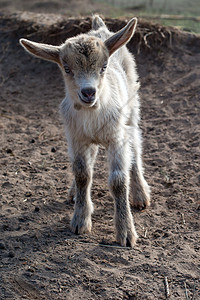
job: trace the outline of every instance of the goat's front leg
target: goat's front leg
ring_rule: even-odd
[[[135,229],[133,221],[133,217],[131,213],[129,201],[129,177],[131,162],[131,154],[130,147],[128,143],[121,144],[109,147],[110,174],[109,179],[109,185],[112,195],[114,199],[115,209],[115,217],[116,237],[117,241],[123,246],[134,246],[138,237]]]
[[[79,234],[91,231],[92,224],[91,220],[91,216],[93,211],[93,206],[90,193],[91,193],[92,175],[93,169],[94,153],[94,149],[90,148],[94,146],[89,146],[86,148],[81,148],[81,151],[77,152],[73,160],[73,170],[75,178],[75,200],[74,213],[71,222],[71,228],[74,233]]]
[[[89,155],[88,159],[90,160],[90,167],[93,169],[94,164],[98,150],[98,146],[96,145],[91,145],[87,150]],[[69,201],[71,201],[75,200],[76,187],[76,183],[75,178],[72,183],[68,193],[68,197]]]

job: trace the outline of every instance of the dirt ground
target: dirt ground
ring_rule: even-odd
[[[1,135],[0,154],[0,278],[0,299],[49,299],[166,299],[164,277],[168,278],[170,299],[200,299],[200,290],[199,231],[200,227],[199,216],[200,211],[199,188],[200,177],[199,166],[199,140],[200,128],[199,124],[200,76],[200,37],[140,22],[135,36],[128,47],[135,54],[141,81],[141,106],[145,173],[152,190],[152,203],[150,208],[141,212],[133,210],[136,228],[140,237],[134,249],[118,247],[115,241],[113,222],[113,202],[108,190],[107,179],[106,151],[101,147],[95,167],[92,193],[95,209],[93,216],[93,229],[90,235],[77,236],[71,233],[69,224],[74,204],[67,199],[67,193],[72,181],[72,174],[67,155],[67,146],[58,109],[59,104],[64,96],[64,86],[61,75],[56,65],[34,58],[24,52],[18,41],[21,36],[34,40],[58,44],[66,38],[90,28],[90,19],[64,19],[64,16],[25,13],[7,14],[0,14],[0,131]],[[124,25],[126,21],[106,20],[110,29],[116,30]]]

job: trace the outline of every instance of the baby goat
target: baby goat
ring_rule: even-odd
[[[150,189],[143,176],[141,153],[141,134],[138,126],[140,105],[138,93],[139,85],[134,58],[124,45],[130,40],[136,30],[137,19],[133,18],[127,25],[115,34],[110,32],[100,17],[94,16],[92,24],[92,30],[86,34],[81,34],[75,37],[67,39],[63,45],[55,46],[33,42],[25,39],[20,40],[21,45],[29,52],[38,57],[57,63],[63,73],[66,89],[66,96],[60,107],[65,126],[69,152],[75,178],[70,191],[71,196],[74,192],[75,205],[74,212],[71,222],[71,228],[74,233],[91,232],[91,217],[93,210],[93,205],[91,199],[91,189],[93,168],[99,144],[104,145],[108,152],[108,160],[110,169],[109,186],[115,205],[116,240],[123,246],[133,246],[137,238],[129,203],[129,184],[133,194],[133,205],[140,209],[150,205]]]

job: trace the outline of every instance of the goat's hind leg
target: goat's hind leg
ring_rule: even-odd
[[[142,160],[141,155],[142,149],[140,132],[139,129],[135,129],[135,132],[133,144],[134,155],[131,170],[131,185],[133,200],[133,206],[141,210],[145,208],[150,205],[150,190],[149,186],[144,177],[143,173]]]
[[[140,210],[144,209],[145,208],[150,205],[150,189],[143,175],[141,170],[139,170],[137,164],[133,163],[132,165],[131,172],[131,184],[133,199],[133,206]]]
[[[71,228],[73,232],[77,234],[81,234],[86,232],[90,232],[92,226],[91,217],[93,210],[93,206],[90,193],[91,193],[92,176],[93,170],[94,156],[96,156],[96,146],[89,146],[84,149],[83,148],[78,152],[74,158],[73,163],[73,170],[75,177],[75,200],[74,213],[71,222]]]
[[[73,201],[75,196],[76,188],[75,180],[73,180],[73,181],[70,188],[69,187],[68,195],[68,199],[69,201]]]

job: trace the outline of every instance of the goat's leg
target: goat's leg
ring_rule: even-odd
[[[141,155],[142,149],[141,136],[139,128],[135,128],[134,132],[133,147],[134,152],[134,156],[131,169],[131,186],[133,198],[133,206],[141,210],[145,208],[150,205],[150,190],[149,186],[146,181],[143,174],[142,160]]]
[[[129,146],[128,144],[122,145],[124,146],[109,147],[110,174],[109,179],[109,185],[112,195],[114,199],[115,209],[115,216],[116,240],[123,246],[134,246],[138,237],[135,229],[133,221],[133,217],[131,213],[129,201],[128,196],[129,198],[129,180],[130,178],[129,173],[131,162],[131,156]]]
[[[93,206],[90,193],[91,193],[92,176],[93,170],[94,156],[96,156],[96,146],[89,146],[87,147],[82,147],[76,154],[73,160],[73,170],[75,178],[75,200],[74,213],[71,222],[71,228],[74,233],[79,234],[91,231],[92,224],[91,220],[91,216],[93,211]]]
[[[75,200],[74,197],[75,197],[76,189],[76,183],[75,178],[72,182],[70,189],[69,187],[68,197],[69,201],[71,201]],[[92,168],[93,168],[93,167],[96,157],[98,150],[98,146],[92,146],[92,149],[90,151],[90,164]]]

